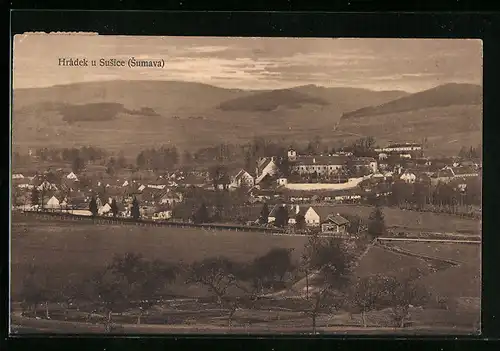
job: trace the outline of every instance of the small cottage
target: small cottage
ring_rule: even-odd
[[[107,203],[106,203],[98,209],[98,214],[100,215],[104,215],[110,213],[111,209],[111,206]]]
[[[348,234],[348,229],[349,221],[343,217],[338,214],[334,215],[331,215],[327,217],[325,221],[321,225],[321,230],[323,234],[330,235],[335,235],[344,236]]]
[[[70,173],[65,177],[70,180],[77,181],[78,179],[79,178],[75,175],[76,174],[72,172]]]

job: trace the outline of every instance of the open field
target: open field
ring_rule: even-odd
[[[393,207],[384,207],[382,208],[387,228],[397,231],[414,232],[451,233],[477,235],[481,235],[481,221],[469,218],[462,218],[458,216],[443,213],[421,212],[410,210],[405,210]],[[320,217],[324,217],[332,213],[336,213],[348,215],[359,215],[363,220],[367,220],[374,208],[373,206],[352,204],[338,204],[332,205],[306,204],[317,210]],[[259,215],[263,205],[256,205],[251,207],[250,214],[255,220]]]
[[[377,246],[373,246],[361,260],[355,271],[355,274],[360,277],[364,277],[374,274],[379,274],[390,275],[398,277],[408,277],[411,269],[419,269],[424,275],[428,275],[434,272],[434,269],[431,264],[421,259],[389,251]]]
[[[91,222],[78,222],[57,220],[43,221],[22,215],[18,217],[14,216],[11,240],[11,256],[13,279],[13,294],[17,291],[22,278],[29,264],[33,262],[40,266],[63,275],[74,273],[84,273],[104,265],[110,261],[114,255],[129,252],[139,253],[151,259],[158,259],[175,263],[189,263],[209,257],[222,255],[235,260],[245,262],[265,253],[272,248],[294,248],[293,259],[299,258],[307,238],[295,236],[271,236],[267,234],[248,232],[212,231],[196,228],[146,227],[107,225],[95,225]]]
[[[239,261],[247,261],[266,252],[273,247],[294,248],[293,259],[298,260],[307,237],[275,236],[267,234],[223,231],[212,232],[199,229],[98,225],[87,222],[69,222],[57,220],[36,220],[32,217],[14,215],[13,219],[12,240],[12,289],[14,301],[29,264],[33,262],[63,279],[72,274],[84,274],[109,262],[113,255],[128,252],[141,253],[148,258],[187,263],[212,256],[223,255]],[[447,329],[453,326],[460,333],[471,333],[479,318],[479,292],[480,282],[477,255],[479,247],[468,245],[450,245],[418,243],[397,243],[403,248],[411,252],[447,259],[462,259],[463,265],[452,267],[435,265],[427,260],[389,251],[381,247],[373,246],[360,262],[355,272],[358,277],[378,273],[407,277],[412,268],[418,268],[424,275],[420,280],[434,295],[447,297],[461,303],[454,310],[444,310],[429,308],[412,312],[415,327],[402,332],[419,333],[430,325]],[[202,332],[227,333],[227,312],[221,311],[212,303],[195,300],[191,302],[176,299],[144,316],[143,323],[148,325],[134,326],[136,315],[132,310],[129,316],[118,316],[117,323],[124,324],[128,333],[183,333]],[[301,310],[300,299],[272,299],[253,310],[240,310],[235,314],[233,332],[239,331],[253,333],[272,331],[309,333],[310,320]],[[102,325],[82,324],[83,317],[76,317],[77,324],[56,321],[57,326],[48,321],[21,318],[16,323],[22,326],[19,332],[53,331],[58,332],[102,332]],[[371,329],[360,328],[360,317],[356,315],[349,316],[342,313],[333,315],[322,315],[318,317],[318,330],[330,333],[354,332],[369,333]],[[179,281],[172,288],[173,295],[200,298],[210,295],[204,288]],[[376,311],[368,314],[369,325],[381,327],[390,322],[388,311]],[[53,319],[57,319],[57,309],[53,308]],[[197,325],[188,325],[195,320]]]
[[[393,245],[395,246],[415,253],[433,257],[437,257],[457,261],[466,264],[480,264],[481,245],[455,244],[430,243],[412,242],[398,242]]]
[[[420,283],[425,286],[430,292],[436,296],[443,296],[460,300],[467,298],[473,298],[473,302],[480,298],[481,294],[481,245],[453,244],[444,244],[432,243],[432,244],[407,242],[393,245],[416,254],[453,260],[459,262],[459,265],[447,268],[421,278]],[[471,305],[469,300],[465,305]]]
[[[476,235],[481,234],[481,222],[477,220],[468,218],[462,218],[452,215],[428,212],[421,212],[389,207],[383,207],[383,211],[387,228],[392,228],[397,231],[420,232],[453,233],[474,234]],[[321,213],[337,213],[349,215],[357,215],[366,220],[370,215],[374,208],[370,206],[352,205],[344,204],[326,206],[312,205],[313,207],[318,209]]]

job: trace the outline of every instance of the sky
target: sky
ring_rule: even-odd
[[[195,37],[164,37],[104,36],[90,33],[71,34],[67,33],[55,34],[33,33],[15,36],[13,46],[13,88],[49,87],[54,85],[107,80],[172,80],[198,82],[226,88],[249,89],[278,89],[311,84],[328,87],[352,87],[376,90],[404,90],[410,92],[420,91],[450,82],[482,84],[482,41],[469,39],[443,39],[279,38]],[[114,58],[128,60],[131,56],[137,59],[164,60],[164,68],[94,67],[62,67],[57,65],[60,57],[72,58],[107,59]]]

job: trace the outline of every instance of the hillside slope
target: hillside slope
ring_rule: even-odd
[[[476,85],[466,84],[448,84],[424,91],[408,95],[390,102],[376,106],[359,109],[348,113],[344,113],[337,130],[359,136],[374,136],[380,144],[395,142],[422,142],[423,139],[427,138],[427,154],[442,155],[456,154],[462,146],[476,146],[482,142],[482,88]]]
[[[341,119],[346,119],[359,117],[380,115],[387,114],[410,111],[429,108],[439,107],[471,105],[480,105],[482,102],[482,87],[478,85],[468,84],[462,84],[450,83],[420,92],[405,96],[378,106],[366,107],[344,114]]]
[[[13,147],[21,151],[38,147],[66,147],[86,145],[93,145],[113,151],[121,150],[133,154],[144,148],[167,144],[174,144],[181,148],[193,149],[214,145],[221,142],[244,142],[258,136],[287,141],[308,141],[317,135],[326,140],[338,137],[333,131],[342,113],[374,103],[384,103],[404,92],[374,92],[362,89],[326,88],[308,86],[276,91],[249,91],[234,89],[226,89],[198,83],[167,81],[109,81],[102,82],[82,83],[44,88],[14,90],[13,96]]]

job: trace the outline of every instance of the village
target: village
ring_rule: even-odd
[[[481,162],[475,149],[462,149],[460,157],[438,158],[425,157],[421,144],[411,143],[390,144],[384,147],[374,147],[373,142],[360,139],[356,145],[363,145],[362,149],[339,150],[334,153],[313,153],[305,149],[303,153],[289,147],[285,153],[255,158],[255,169],[230,167],[220,164],[205,168],[189,169],[185,167],[171,171],[147,170],[129,177],[88,170],[83,165],[70,172],[62,168],[20,173],[13,169],[12,182],[12,204],[14,210],[56,212],[87,216],[108,216],[159,221],[173,221],[191,223],[212,223],[314,230],[329,233],[333,224],[337,232],[345,231],[349,221],[335,212],[335,204],[382,205],[425,211],[446,212],[472,217],[480,216]]]

